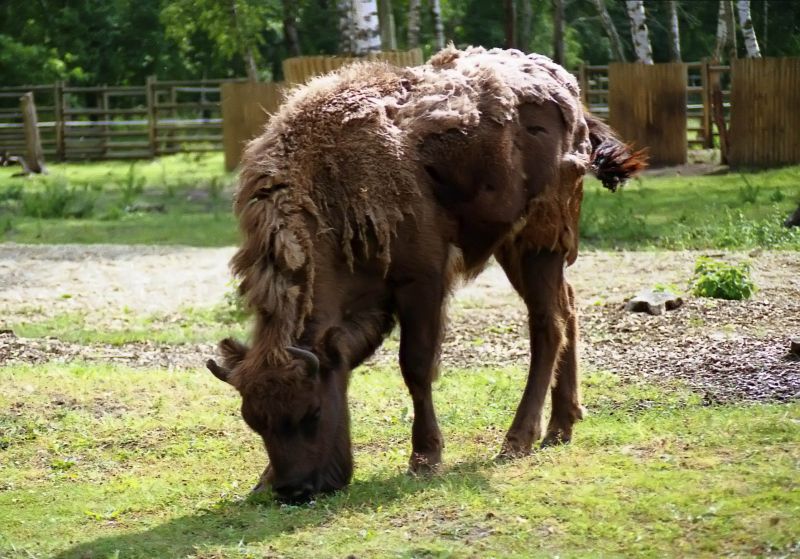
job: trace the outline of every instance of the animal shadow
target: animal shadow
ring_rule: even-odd
[[[171,557],[191,555],[204,546],[236,546],[241,543],[258,542],[263,544],[280,535],[309,527],[322,526],[347,511],[358,512],[373,510],[411,494],[444,485],[456,490],[460,488],[480,491],[489,485],[484,470],[491,467],[492,461],[487,459],[454,464],[440,473],[426,476],[414,476],[403,473],[384,479],[357,480],[347,488],[334,494],[321,497],[312,505],[291,506],[281,505],[268,497],[252,496],[242,500],[222,500],[193,514],[182,516],[145,530],[100,538],[76,545],[56,555],[54,559],[78,559],[103,558],[111,556],[128,557]]]

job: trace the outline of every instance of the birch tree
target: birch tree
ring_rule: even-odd
[[[395,24],[391,0],[378,0],[381,44],[383,50],[393,50],[397,49],[396,38]]]
[[[339,4],[341,13],[340,26],[341,37],[340,46],[340,51],[357,55],[361,55],[371,52],[379,51],[381,47],[377,0],[341,0]]]
[[[601,22],[609,39],[611,48],[611,59],[621,62],[625,62],[626,58],[620,37],[612,20],[607,10],[604,0],[592,0],[600,16]]]
[[[652,51],[649,35],[649,31],[647,27],[644,6],[642,0],[627,0],[626,4],[628,15],[630,20],[631,32],[634,48],[638,61],[647,64],[653,64]]]
[[[681,62],[681,51],[679,25],[676,0],[669,0],[669,9],[670,23],[669,27],[670,33],[670,46],[671,60],[674,62]]]
[[[735,27],[735,20],[732,13],[732,5],[731,0],[720,0],[719,5],[716,44],[713,58],[715,62],[722,62],[723,54],[727,53],[729,60],[735,59],[737,55]]]
[[[421,9],[420,0],[409,0],[408,27],[408,34],[407,41],[409,49],[419,46],[420,31]]]
[[[431,0],[431,9],[433,18],[435,37],[435,46],[437,50],[444,48],[445,44],[444,30],[441,12],[441,4],[440,0]]]
[[[739,21],[746,48],[748,58],[761,58],[761,54],[756,36],[755,28],[751,17],[749,0],[738,0],[737,4],[739,17]]]

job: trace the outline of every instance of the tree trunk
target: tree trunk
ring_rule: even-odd
[[[647,64],[653,64],[651,42],[650,44],[649,33],[646,23],[646,17],[643,2],[642,0],[628,0],[626,1],[628,15],[630,20],[631,32],[634,48],[638,61]]]
[[[564,0],[552,0],[553,6],[553,24],[554,28],[553,35],[553,58],[555,62],[563,66],[565,61],[564,28]]]
[[[680,38],[679,23],[677,9],[677,0],[669,0],[670,22],[669,31],[670,29],[670,46],[671,60],[674,62],[681,62],[681,51]]]
[[[761,58],[761,54],[758,43],[755,30],[750,13],[750,0],[738,0],[738,5],[739,21],[745,43],[748,58]]]
[[[762,40],[763,50],[766,55],[767,49],[767,36],[768,22],[769,4],[769,0],[763,0],[763,23]]]
[[[381,39],[381,46],[382,50],[397,50],[395,24],[391,0],[378,0],[380,33]]]
[[[433,18],[435,37],[435,46],[437,50],[444,48],[445,44],[444,30],[441,12],[441,5],[440,0],[431,0],[431,9]]]
[[[371,52],[379,51],[381,47],[379,19],[378,15],[377,0],[343,0],[339,3],[341,11],[340,27],[341,33],[340,50],[344,53],[350,53],[358,56]]]
[[[716,63],[721,63],[724,49],[728,41],[728,23],[726,15],[726,8],[727,0],[720,0],[718,12],[718,24],[717,28],[715,49],[713,57],[713,61]]]
[[[601,22],[609,39],[611,48],[611,58],[616,61],[625,62],[626,58],[620,37],[612,20],[607,10],[604,0],[592,0],[600,16]]]
[[[26,159],[30,172],[43,174],[47,173],[44,161],[44,155],[41,144],[40,136],[38,128],[38,121],[36,109],[32,92],[26,92],[20,99],[20,105],[23,118],[25,140],[26,144]]]
[[[533,15],[531,0],[518,0],[517,5],[519,12],[519,25],[517,33],[517,41],[520,49],[526,52],[528,52],[530,48],[531,38],[531,30]]]
[[[297,4],[295,0],[283,0],[283,22],[284,38],[289,55],[295,57],[301,55],[301,51],[297,28],[297,17],[296,12]]]
[[[409,0],[408,27],[408,36],[407,38],[408,48],[414,48],[419,46],[420,32],[421,9],[420,0]]]
[[[728,53],[730,62],[738,57],[737,37],[736,30],[736,19],[733,0],[726,1],[726,9],[725,13],[727,20],[727,27],[729,31],[728,36]]]
[[[514,0],[504,0],[504,19],[505,27],[504,25],[505,37],[505,48],[517,48],[516,25],[516,9]]]
[[[253,82],[258,81],[258,74],[254,51],[253,47],[242,35],[238,11],[237,0],[231,0],[230,8],[235,32],[236,33],[242,57],[244,61],[248,80]]]

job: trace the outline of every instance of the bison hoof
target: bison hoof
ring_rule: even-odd
[[[571,440],[571,436],[559,430],[554,432],[548,433],[542,441],[541,444],[541,448],[545,448],[559,445],[568,444]]]
[[[439,470],[441,463],[441,452],[432,452],[426,453],[414,452],[409,461],[409,467],[408,472],[413,475],[425,475],[435,473]]]

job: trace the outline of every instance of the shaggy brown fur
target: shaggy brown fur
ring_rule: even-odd
[[[539,422],[545,394],[553,379],[553,414],[545,442],[569,441],[572,425],[581,415],[577,383],[575,296],[563,276],[563,266],[576,258],[583,175],[592,166],[605,182],[616,184],[641,167],[640,154],[632,154],[607,127],[583,111],[575,78],[545,57],[512,51],[458,50],[450,47],[419,68],[399,69],[377,63],[357,64],[317,79],[293,92],[259,138],[250,143],[245,154],[235,206],[244,239],[231,264],[241,280],[241,292],[257,317],[252,349],[230,341],[222,342],[223,366],[210,362],[208,368],[242,392],[244,420],[263,436],[272,467],[263,479],[281,496],[292,500],[345,485],[352,471],[346,393],[349,372],[375,351],[398,319],[401,328],[400,365],[414,405],[411,466],[415,471],[438,465],[443,447],[431,398],[447,296],[457,278],[475,276],[494,253],[529,308],[533,357],[529,382],[502,453],[512,455],[526,452],[540,435]],[[291,348],[297,344],[312,349],[313,355]]]

